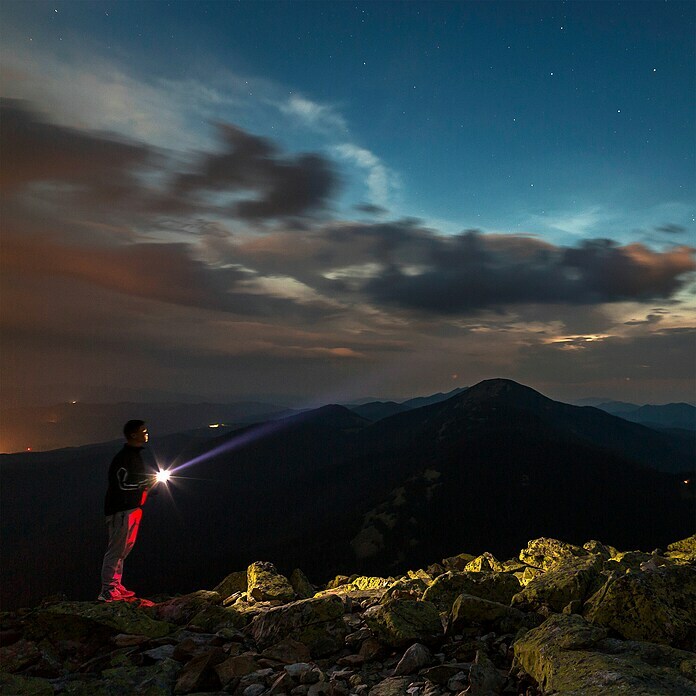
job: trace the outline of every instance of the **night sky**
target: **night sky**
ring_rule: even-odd
[[[2,406],[54,401],[177,398],[183,394],[231,401],[253,396],[310,405],[367,397],[402,398],[452,389],[492,377],[510,377],[563,400],[591,396],[655,403],[694,399],[696,174],[696,4],[689,2],[42,2],[4,0],[0,6],[0,125]]]

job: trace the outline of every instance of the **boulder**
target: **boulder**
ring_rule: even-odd
[[[347,630],[343,620],[344,606],[340,598],[330,596],[296,601],[282,606],[276,607],[256,616],[249,625],[246,630],[255,640],[259,648],[263,650],[288,637],[303,643],[310,651],[313,657],[322,657],[337,651],[343,647]]]
[[[316,589],[311,584],[303,571],[296,567],[290,575],[289,581],[298,599],[306,599],[314,596]]]
[[[214,666],[214,669],[218,676],[220,683],[225,686],[236,677],[241,677],[258,671],[261,667],[258,661],[258,656],[248,653],[227,658]]]
[[[401,676],[413,673],[430,664],[433,658],[431,651],[424,645],[420,643],[415,643],[407,649],[398,663],[394,671],[394,676]]]
[[[224,653],[218,648],[203,653],[192,658],[180,671],[174,689],[174,694],[186,694],[197,691],[210,691],[219,686],[219,680],[214,668],[224,660]]]
[[[667,557],[691,561],[696,561],[696,534],[685,539],[669,544],[667,548]]]
[[[46,679],[9,674],[4,672],[0,672],[0,693],[15,696],[52,696],[55,692],[52,683]]]
[[[635,571],[640,570],[642,564],[652,560],[653,555],[639,551],[629,551],[627,552],[617,552],[606,564],[606,570],[611,571],[617,571],[624,573],[633,570]]]
[[[501,693],[506,681],[506,677],[500,672],[496,668],[492,661],[487,657],[483,651],[478,650],[476,654],[475,662],[471,667],[469,671],[469,687],[467,691],[467,696],[488,696]]]
[[[407,696],[408,692],[408,688],[410,685],[411,679],[407,677],[389,677],[374,685],[368,692],[368,696]]]
[[[491,631],[498,633],[516,633],[521,627],[530,627],[539,624],[541,620],[534,615],[528,615],[518,609],[470,595],[462,594],[455,600],[448,623],[447,631],[448,635],[461,633],[470,634],[487,633]]]
[[[561,612],[569,603],[578,600],[581,604],[603,584],[605,578],[600,575],[604,562],[602,556],[596,554],[582,557],[574,557],[556,565],[550,570],[530,582],[512,598],[511,605],[526,611],[537,611],[544,606],[548,607],[555,612]]]
[[[222,597],[218,592],[201,590],[189,594],[177,597],[171,599],[155,605],[151,610],[157,619],[181,625],[187,623],[197,614],[207,607],[219,605],[222,601]]]
[[[520,583],[513,574],[492,572],[488,573],[452,573],[448,572],[437,577],[425,591],[422,598],[435,604],[439,611],[449,613],[456,598],[461,594],[468,594],[509,605],[512,598],[520,589]]]
[[[292,601],[295,597],[294,589],[287,578],[280,574],[272,563],[264,562],[255,562],[247,568],[247,595],[249,599],[259,602],[277,600],[283,602]]]
[[[607,559],[608,559],[618,554],[618,550],[611,546],[606,545],[599,541],[595,540],[591,540],[583,544],[583,548],[592,554],[598,554]]]
[[[465,566],[464,570],[470,572],[503,572],[503,566],[490,552],[485,552],[471,561]]]
[[[551,538],[543,537],[529,541],[527,547],[520,552],[519,559],[527,565],[545,570],[548,570],[558,563],[575,557],[589,555],[588,551],[581,547]]]
[[[242,629],[247,625],[250,619],[250,614],[241,612],[235,608],[230,606],[226,607],[214,605],[209,605],[204,608],[198,613],[192,617],[189,623],[191,626],[195,626],[207,632],[217,632],[226,629]]]
[[[404,599],[395,599],[385,604],[374,606],[365,611],[364,618],[368,626],[377,636],[381,640],[393,648],[404,647],[415,642],[430,644],[436,642],[443,637],[443,628],[439,613],[435,605],[430,602]]]
[[[38,661],[42,655],[35,642],[20,639],[8,646],[0,647],[0,668],[4,672],[15,673]]]
[[[646,640],[692,651],[696,649],[696,568],[692,566],[664,566],[648,572],[633,572],[612,578],[587,601],[583,615],[594,624],[610,628],[626,639]]]
[[[247,571],[237,571],[226,576],[213,590],[219,594],[223,600],[228,597],[235,594],[247,591]]]
[[[423,594],[428,587],[430,583],[421,578],[410,578],[406,577],[395,581],[389,586],[380,601],[384,603],[395,597],[418,599],[422,598]]]
[[[311,661],[311,653],[305,644],[291,638],[286,638],[281,641],[264,650],[262,654],[265,658],[272,659],[287,664],[303,663]]]
[[[685,652],[673,651],[670,659],[665,653],[660,653],[662,664],[658,669],[653,663],[658,657],[647,648],[631,643],[606,639],[607,630],[590,624],[578,615],[553,614],[539,627],[529,631],[514,643],[515,661],[538,682],[542,691],[575,696],[662,696],[668,694],[696,694],[696,685],[680,671],[679,664],[694,657]]]
[[[162,637],[172,632],[173,628],[171,624],[153,619],[141,609],[128,602],[119,601],[107,603],[85,602],[61,602],[37,609],[27,617],[27,637],[46,638],[52,643],[64,640],[88,640],[94,643],[106,640],[118,633],[140,635],[156,638]]]
[[[441,564],[447,571],[458,572],[464,571],[467,565],[477,557],[471,554],[462,553],[457,555],[443,559]]]
[[[357,576],[355,575],[351,576],[341,575],[337,575],[334,579],[330,580],[327,584],[325,589],[334,589],[340,586],[348,584]]]

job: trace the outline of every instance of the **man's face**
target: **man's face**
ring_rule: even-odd
[[[143,445],[147,443],[149,439],[149,435],[148,430],[146,425],[141,425],[138,429],[131,437],[131,441],[135,444],[139,445]]]

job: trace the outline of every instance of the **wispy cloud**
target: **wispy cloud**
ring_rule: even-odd
[[[284,113],[297,118],[305,125],[321,132],[331,134],[337,131],[344,133],[348,130],[347,121],[333,107],[321,104],[299,95],[292,95],[288,100],[280,104],[280,110]]]
[[[343,143],[332,148],[334,154],[344,160],[352,163],[368,173],[366,183],[368,189],[370,202],[388,209],[394,190],[398,188],[398,177],[381,161],[379,157],[369,150],[350,143]]]

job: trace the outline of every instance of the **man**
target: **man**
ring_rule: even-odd
[[[108,471],[108,487],[105,499],[105,512],[109,538],[107,550],[104,556],[101,575],[102,588],[97,601],[109,602],[136,596],[134,592],[125,588],[121,582],[124,561],[132,549],[136,539],[142,514],[142,508],[153,480],[146,470],[141,453],[149,438],[148,430],[143,420],[129,420],[123,429],[126,440],[124,447],[114,458]]]

